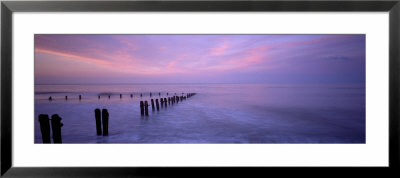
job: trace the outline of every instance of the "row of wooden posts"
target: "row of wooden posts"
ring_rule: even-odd
[[[50,101],[54,100],[53,99],[53,97],[51,96],[47,99]],[[82,95],[79,95],[79,100],[82,100]],[[123,95],[121,94],[120,94],[119,95],[121,100]],[[65,96],[65,100],[68,100],[68,96]],[[143,95],[144,94],[140,93],[140,97],[143,97]],[[111,95],[108,95],[108,99],[112,98],[111,97]],[[133,98],[133,94],[130,94],[130,97]],[[150,97],[152,97],[152,93],[150,91]],[[102,96],[98,95],[98,99],[102,98],[100,97]],[[161,94],[159,91],[158,95],[161,96]],[[167,94],[166,92],[167,96],[169,95],[168,91]],[[192,92],[191,94],[193,94]],[[175,94],[176,96],[176,93]]]
[[[51,143],[50,131],[50,119],[53,137],[53,143],[62,143],[61,128],[63,125],[61,122],[62,118],[57,114],[52,115],[51,119],[49,117],[49,115],[45,114],[39,114],[39,120],[43,143]],[[108,136],[108,128],[109,114],[107,109],[101,109],[97,108],[93,111],[95,112],[96,130],[98,136]],[[189,93],[184,96],[174,96],[166,98],[160,98],[161,107],[169,105],[185,100],[190,97],[195,95],[197,93]],[[148,116],[148,107],[149,105],[147,101],[140,101],[141,115],[145,115]],[[154,100],[151,98],[151,104],[153,112],[155,109]],[[156,106],[158,112],[160,107],[158,98],[156,101]],[[81,95],[79,95],[79,99],[81,99]],[[150,95],[151,97],[151,92]],[[67,95],[66,98],[67,100]]]
[[[50,123],[49,121],[51,120],[51,129],[52,133],[53,143],[62,143],[61,131],[61,127],[64,125],[61,122],[62,118],[57,114],[52,115],[52,116],[50,120],[49,115],[45,114],[40,114],[39,116],[39,120],[43,143],[51,143],[50,130]]]
[[[152,111],[154,111],[156,106],[157,111],[159,111],[160,105],[161,102],[161,107],[169,105],[176,103],[180,103],[178,102],[181,101],[185,100],[190,97],[195,95],[197,93],[189,93],[185,95],[187,96],[174,96],[166,98],[155,99],[155,105],[153,99],[151,99],[151,103]],[[149,115],[148,113],[148,109],[149,105],[147,101],[147,100],[145,101],[140,101],[140,110],[142,117],[143,115],[147,116]],[[159,102],[160,100],[160,104]]]

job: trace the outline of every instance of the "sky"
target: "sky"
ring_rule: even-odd
[[[311,83],[365,83],[365,35],[226,35],[98,35],[92,34],[88,35],[70,34],[63,35],[45,34],[36,34],[35,39],[35,84],[71,84],[156,83],[270,83],[274,84]]]

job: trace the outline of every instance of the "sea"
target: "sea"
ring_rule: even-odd
[[[34,143],[42,144],[42,137],[38,120],[39,114],[58,114],[62,119],[63,126],[61,130],[63,144],[110,144],[114,143],[141,144],[263,144],[344,143],[363,144],[366,140],[366,129],[365,84],[92,84],[80,85],[35,85],[34,124]],[[141,116],[140,101],[147,101],[175,96],[187,96],[188,92],[197,94],[177,103],[167,105],[153,110],[150,103],[148,116]],[[95,108],[102,109],[107,109],[109,114],[109,136],[98,136],[96,133]]]

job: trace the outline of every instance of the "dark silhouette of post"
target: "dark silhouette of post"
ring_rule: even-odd
[[[141,92],[140,97],[142,97],[142,93]]]
[[[148,116],[149,115],[148,112],[148,105],[149,107],[147,100],[146,100],[144,104],[145,104],[145,115]]]
[[[164,100],[165,107],[167,107],[167,99],[165,97]]]
[[[109,100],[110,99],[110,95],[108,95]]]
[[[159,97],[161,95],[159,91]]]
[[[133,96],[133,94],[130,94],[131,99]]]
[[[144,115],[144,102],[142,101],[140,101],[140,107],[141,115]]]
[[[167,97],[169,95],[168,91],[167,93]]]
[[[150,91],[150,97],[152,97],[152,93]]]
[[[50,136],[50,131],[49,116],[46,114],[40,114],[38,119],[40,124],[40,126],[42,137],[42,142],[45,143],[51,143]]]
[[[156,110],[155,109],[154,105],[154,101],[155,100],[151,99],[152,111]]]
[[[50,102],[52,99],[51,95],[48,99]]]
[[[79,96],[79,100],[83,99],[82,98],[80,94]]]
[[[101,135],[100,136],[102,135],[101,120],[101,113],[100,109],[96,108],[95,111],[95,117],[96,125],[97,135]]]
[[[168,98],[168,104],[170,105],[171,104],[171,100],[169,96]]]
[[[103,136],[108,136],[108,128],[109,114],[107,110],[108,109],[103,109],[102,111],[102,115],[103,131]]]
[[[163,108],[163,99],[161,97],[160,100],[161,108]]]
[[[157,111],[159,111],[159,104],[158,99],[156,99],[156,103]]]
[[[102,96],[98,95],[98,99],[100,99],[100,97]]]
[[[55,115],[52,115],[51,123],[52,127],[53,141],[53,143],[62,143],[61,128],[64,125],[61,122],[62,118],[61,117],[60,118],[58,114],[53,114]]]
[[[122,94],[120,94],[120,98],[122,98]]]
[[[65,96],[65,100],[68,100],[68,96]]]

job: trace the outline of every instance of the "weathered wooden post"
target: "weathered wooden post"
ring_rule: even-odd
[[[108,128],[109,114],[107,110],[108,109],[103,109],[102,111],[102,115],[103,131],[103,136],[108,136]]]
[[[156,99],[156,103],[157,111],[159,111],[159,103],[158,99]]]
[[[151,99],[152,111],[156,110],[155,109],[154,105],[154,101],[155,100]]]
[[[50,131],[49,116],[46,114],[40,114],[38,119],[40,124],[40,126],[42,137],[42,142],[45,143],[51,143],[50,136]]]
[[[165,97],[164,100],[165,107],[167,107],[167,99]]]
[[[96,125],[97,135],[102,135],[101,124],[101,113],[100,109],[96,108],[95,111],[95,117]]]
[[[144,104],[145,104],[145,115],[148,116],[149,115],[148,112],[148,105],[149,107],[147,100],[146,100]]]
[[[144,102],[142,101],[140,101],[140,108],[141,114],[143,117],[144,113]]]
[[[163,109],[163,104],[164,106],[163,102],[163,98],[160,98],[161,109],[162,107]]]
[[[80,94],[79,96],[79,100],[83,99],[82,98]]]
[[[48,99],[50,102],[52,99],[51,95]]]
[[[51,123],[52,127],[53,143],[62,143],[61,128],[64,125],[61,122],[62,118],[58,116],[60,115],[56,114],[53,114],[55,115],[52,115]]]

